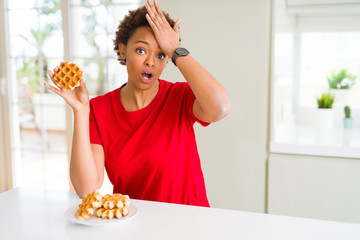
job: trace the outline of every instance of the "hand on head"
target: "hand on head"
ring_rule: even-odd
[[[179,26],[181,19],[177,20],[172,28],[166,19],[156,0],[152,4],[152,0],[147,0],[146,7],[148,13],[146,17],[154,33],[156,39],[160,47],[167,56],[171,58],[172,55],[176,48],[180,47],[179,38]]]

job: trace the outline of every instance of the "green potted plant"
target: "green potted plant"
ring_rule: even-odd
[[[326,93],[322,93],[320,97],[317,97],[317,106],[318,104],[317,118],[316,122],[318,126],[319,127],[323,129],[331,129],[333,126],[334,116],[334,112],[332,108],[335,99],[335,95],[330,92],[324,92]]]
[[[332,109],[333,103],[334,103],[335,95],[329,92],[328,92],[320,94],[322,95],[319,97],[321,98],[317,97],[317,102],[319,110],[320,109]]]
[[[341,69],[338,71],[332,71],[328,77],[327,75],[327,78],[330,90],[331,89],[348,89],[353,86],[356,82],[357,77],[345,69]]]
[[[351,73],[347,70],[347,69],[343,68],[342,69],[335,71],[331,71],[327,77],[326,76],[328,83],[330,92],[336,95],[337,100],[337,104],[340,106],[344,106],[349,105],[351,101],[351,96],[355,93],[352,91],[352,87],[356,84],[357,80],[357,76]]]
[[[345,106],[344,109],[345,114],[344,123],[344,128],[349,129],[353,128],[354,120],[351,116],[351,110],[349,106]]]

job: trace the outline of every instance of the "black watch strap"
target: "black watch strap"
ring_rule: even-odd
[[[182,56],[186,56],[190,53],[187,49],[181,47],[177,48],[174,52],[172,57],[172,61],[175,65],[176,67],[176,60],[177,58]]]

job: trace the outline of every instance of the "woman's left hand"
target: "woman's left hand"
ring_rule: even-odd
[[[167,56],[171,58],[174,51],[180,46],[179,39],[179,26],[181,19],[177,20],[172,28],[166,19],[156,0],[151,4],[151,0],[147,0],[147,2],[145,5],[148,12],[146,17],[153,31],[157,41],[159,45],[162,50]]]

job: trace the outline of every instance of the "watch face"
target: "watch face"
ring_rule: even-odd
[[[181,56],[185,56],[189,54],[189,51],[187,49],[183,48],[178,48],[177,50],[176,48],[176,53]]]

